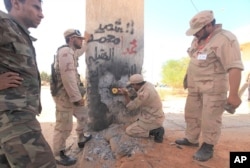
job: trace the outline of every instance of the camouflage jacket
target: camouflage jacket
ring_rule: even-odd
[[[62,45],[64,46],[59,47],[55,56],[54,61],[51,68],[52,68],[51,85],[50,83],[51,88],[51,92],[53,97],[64,97],[66,98],[64,104],[66,103],[70,103],[79,101],[83,96],[85,94],[85,90],[81,81],[77,70],[78,64],[78,60],[79,54],[83,54],[83,51],[79,52],[78,50],[78,52],[66,45]]]
[[[30,36],[28,30],[23,27],[14,20],[7,14],[1,11],[0,12],[0,73],[9,72],[9,71],[19,73],[23,79],[22,83],[19,87],[15,88],[11,88],[0,90],[0,112],[17,110],[28,111],[38,114],[41,112],[40,93],[41,87],[40,82],[40,77],[39,72],[37,66],[35,50],[31,41],[35,41],[36,39]]]
[[[130,110],[140,109],[139,110],[140,112],[138,118],[139,118],[138,123],[138,124],[144,128],[146,128],[150,125],[153,126],[153,125],[157,127],[158,126],[162,126],[165,116],[162,107],[162,102],[159,95],[154,86],[154,85],[149,82],[146,82],[137,92],[137,97],[133,100],[128,103],[126,107]]]

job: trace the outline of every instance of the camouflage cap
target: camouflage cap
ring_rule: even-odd
[[[213,11],[209,10],[205,10],[203,11],[202,11],[198,13],[190,20],[189,25],[190,23],[190,28],[186,31],[186,35],[189,36],[193,35],[203,28],[204,26],[213,21],[214,18]]]
[[[137,84],[143,82],[144,80],[143,76],[140,74],[135,74],[131,76],[129,80],[128,85],[133,84]]]
[[[64,32],[64,36],[65,38],[72,37],[79,37],[84,39],[84,37],[82,36],[80,31],[75,29],[68,29]]]

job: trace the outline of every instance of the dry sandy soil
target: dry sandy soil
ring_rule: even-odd
[[[166,114],[166,120],[164,124],[166,133],[162,144],[155,143],[146,139],[142,139],[141,142],[147,144],[143,153],[137,153],[129,157],[124,157],[116,161],[115,168],[185,168],[229,168],[229,157],[230,151],[246,151],[250,152],[250,130],[249,132],[250,124],[250,104],[246,99],[246,95],[243,95],[242,99],[243,101],[241,105],[234,115],[229,114],[225,112],[223,116],[223,121],[222,134],[219,143],[215,146],[215,150],[213,158],[206,162],[198,162],[193,160],[192,156],[198,148],[181,146],[181,147],[174,144],[175,139],[184,137],[185,124],[183,116],[183,110],[185,101],[185,97],[175,97],[171,96],[167,98],[167,100],[163,102],[164,106],[164,111]],[[52,138],[55,118],[54,115],[54,104],[49,92],[49,88],[42,88],[42,96],[43,110],[42,115],[37,118],[41,123],[44,135],[51,146],[52,144]],[[76,136],[73,130],[72,132],[71,140]],[[95,168],[102,168],[102,163],[99,167]],[[77,166],[71,166],[71,168],[75,167]],[[58,166],[61,168],[64,166]]]

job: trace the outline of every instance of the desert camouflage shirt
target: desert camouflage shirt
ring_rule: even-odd
[[[165,116],[162,107],[162,102],[158,93],[155,88],[153,84],[149,82],[146,82],[137,92],[137,97],[133,100],[128,103],[126,107],[130,110],[134,110],[139,108],[140,112],[138,118],[139,118],[138,123],[141,126],[145,128],[149,125],[156,125],[160,126],[162,125],[165,118]]]
[[[39,72],[37,66],[35,50],[32,43],[35,39],[29,35],[29,31],[23,27],[15,21],[7,14],[1,11],[0,12],[0,73],[8,72],[10,71],[19,73],[22,78],[24,79],[19,87],[15,88],[11,88],[0,90],[0,112],[17,110],[28,111],[38,114],[41,112],[40,93],[41,88],[40,81],[40,77]]]

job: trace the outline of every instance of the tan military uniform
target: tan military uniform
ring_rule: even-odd
[[[164,113],[162,109],[162,103],[160,98],[153,84],[146,82],[137,92],[137,97],[133,100],[128,103],[126,107],[130,110],[134,110],[138,108],[140,109],[140,112],[138,120],[126,128],[126,133],[131,136],[136,137],[149,137],[149,131],[158,128],[162,126],[164,121],[165,117]]]
[[[197,143],[201,132],[202,134],[203,141],[209,144],[217,144],[221,132],[222,114],[224,111],[223,107],[226,102],[228,87],[228,78],[227,73],[230,68],[236,68],[243,69],[238,41],[234,35],[228,31],[222,29],[220,25],[216,25],[217,27],[215,31],[210,35],[203,46],[198,47],[196,37],[193,41],[191,46],[188,51],[190,57],[190,61],[187,73],[188,96],[187,97],[185,109],[185,120],[187,124],[186,133],[187,139],[192,143]]]
[[[35,50],[32,43],[35,39],[29,35],[29,31],[13,20],[8,15],[1,11],[0,12],[0,73],[9,72],[17,72],[24,79],[19,87],[0,90],[0,161],[4,158],[8,160],[4,163],[0,163],[0,167],[8,167],[8,166],[21,168],[32,167],[54,168],[56,166],[52,151],[42,134],[40,124],[35,117],[41,112],[40,95],[40,79],[39,72],[37,67]]]
[[[79,136],[83,134],[87,128],[86,122],[87,124],[87,112],[84,106],[77,106],[72,103],[76,102],[82,99],[84,94],[83,89],[81,85],[80,77],[77,71],[78,62],[77,62],[79,55],[83,53],[83,51],[78,51],[77,53],[72,49],[68,47],[63,47],[58,50],[58,54],[56,56],[55,63],[55,67],[56,73],[59,77],[58,83],[62,86],[55,96],[53,97],[56,104],[56,123],[54,132],[53,145],[54,154],[57,156],[60,152],[66,148],[66,140],[70,135],[73,125],[73,116],[75,116],[77,120],[77,126],[76,131]]]

